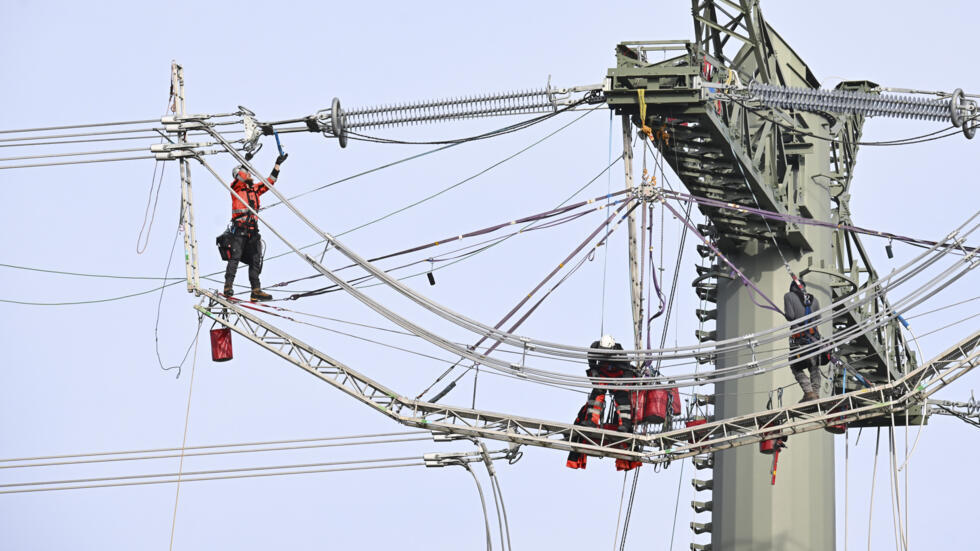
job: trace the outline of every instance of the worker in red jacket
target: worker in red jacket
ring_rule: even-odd
[[[247,207],[251,207],[256,213],[260,208],[260,196],[270,189],[262,182],[255,182],[249,172],[241,165],[233,170],[232,216],[229,232],[227,262],[225,277],[224,294],[229,297],[234,294],[233,285],[239,262],[244,262],[249,265],[249,279],[251,286],[251,297],[251,302],[271,300],[271,295],[262,291],[259,277],[261,273],[264,253],[256,217]],[[270,185],[274,185],[278,177],[281,165],[289,154],[282,154],[277,157],[275,166],[267,179]]]
[[[619,378],[632,375],[633,371],[632,365],[623,357],[619,357],[608,354],[590,354],[588,358],[588,365],[587,376],[594,378]],[[595,387],[588,397],[586,415],[582,425],[597,427],[601,426],[600,417],[603,409],[606,390],[603,384],[597,382]],[[618,431],[630,433],[633,431],[632,408],[628,390],[612,390],[612,394],[619,420]],[[601,350],[623,350],[622,345],[616,342],[611,335],[603,335],[601,339],[592,343],[589,348]]]

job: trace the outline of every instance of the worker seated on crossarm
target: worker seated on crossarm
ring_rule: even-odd
[[[791,369],[803,392],[802,402],[819,399],[822,377],[819,366],[828,364],[829,352],[823,352],[816,356],[800,360],[801,356],[812,353],[812,349],[805,353],[795,353],[797,349],[810,345],[814,345],[820,342],[821,337],[816,325],[820,321],[819,316],[815,319],[791,325],[790,352]],[[790,289],[784,296],[784,313],[787,321],[793,321],[808,315],[820,309],[819,301],[810,293],[806,292],[805,284],[799,279],[794,277],[790,284]],[[814,325],[807,329],[801,329],[805,325]],[[810,371],[808,377],[806,371]]]
[[[237,166],[233,172],[234,180],[230,187],[235,191],[231,194],[232,200],[232,215],[231,224],[227,233],[229,248],[225,277],[224,294],[229,297],[234,294],[233,286],[239,262],[245,262],[249,267],[248,275],[251,286],[251,302],[272,300],[271,295],[262,291],[259,277],[261,273],[263,257],[262,242],[255,215],[248,207],[257,212],[260,208],[260,196],[269,190],[264,182],[255,182],[249,172],[242,166]],[[277,157],[275,165],[267,179],[270,185],[274,185],[278,177],[281,165],[289,154],[282,154]]]
[[[633,376],[633,368],[624,355],[604,354],[597,354],[589,353],[588,358],[588,364],[587,375],[592,378],[611,379]],[[602,426],[601,417],[604,407],[606,390],[604,386],[615,383],[605,383],[597,381],[587,400],[585,416],[581,424],[585,426],[594,427]],[[613,399],[616,405],[616,411],[619,420],[617,431],[633,433],[632,407],[628,390],[612,390]],[[605,351],[623,350],[622,344],[616,342],[612,336],[604,335],[599,340],[592,343],[589,348]]]

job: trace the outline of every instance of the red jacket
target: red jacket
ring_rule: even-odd
[[[260,208],[260,196],[268,191],[268,187],[262,182],[255,183],[245,170],[239,172],[231,186],[234,191],[231,195],[232,201],[232,222],[239,226],[249,229],[257,229],[257,219],[246,207],[250,206],[257,212]],[[268,179],[269,183],[274,185],[277,177],[269,175]]]

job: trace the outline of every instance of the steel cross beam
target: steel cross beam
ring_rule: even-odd
[[[721,62],[731,62],[737,57],[744,59],[751,55],[757,65],[759,81],[769,83],[774,69],[770,64],[773,52],[766,35],[766,26],[758,5],[758,0],[692,0],[692,12],[697,43],[705,52],[709,52]],[[732,37],[744,44],[737,56],[725,56],[725,46]],[[776,74],[781,77],[775,67]]]
[[[237,301],[233,302],[209,290],[199,289],[210,303],[194,307],[215,321],[404,425],[444,432],[649,463],[667,463],[677,459],[749,444],[765,439],[818,429],[833,424],[846,423],[903,410],[949,384],[980,363],[980,330],[961,341],[932,361],[891,383],[807,403],[650,435],[628,434],[506,414],[440,404],[410,399],[349,367],[247,311],[254,308]]]

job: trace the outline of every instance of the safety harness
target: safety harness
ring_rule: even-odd
[[[249,232],[256,231],[258,227],[256,217],[248,207],[258,212],[260,206],[260,195],[269,189],[263,183],[255,185],[245,171],[239,171],[231,188],[236,192],[232,194],[232,223],[238,228],[243,229]]]
[[[816,327],[812,327],[806,330],[791,334],[791,338],[794,340],[805,340],[805,342],[812,342],[819,340],[820,336]],[[801,289],[801,293],[796,294],[799,296],[802,295],[800,298],[805,310],[805,316],[809,316],[812,312],[812,305],[813,295]]]

